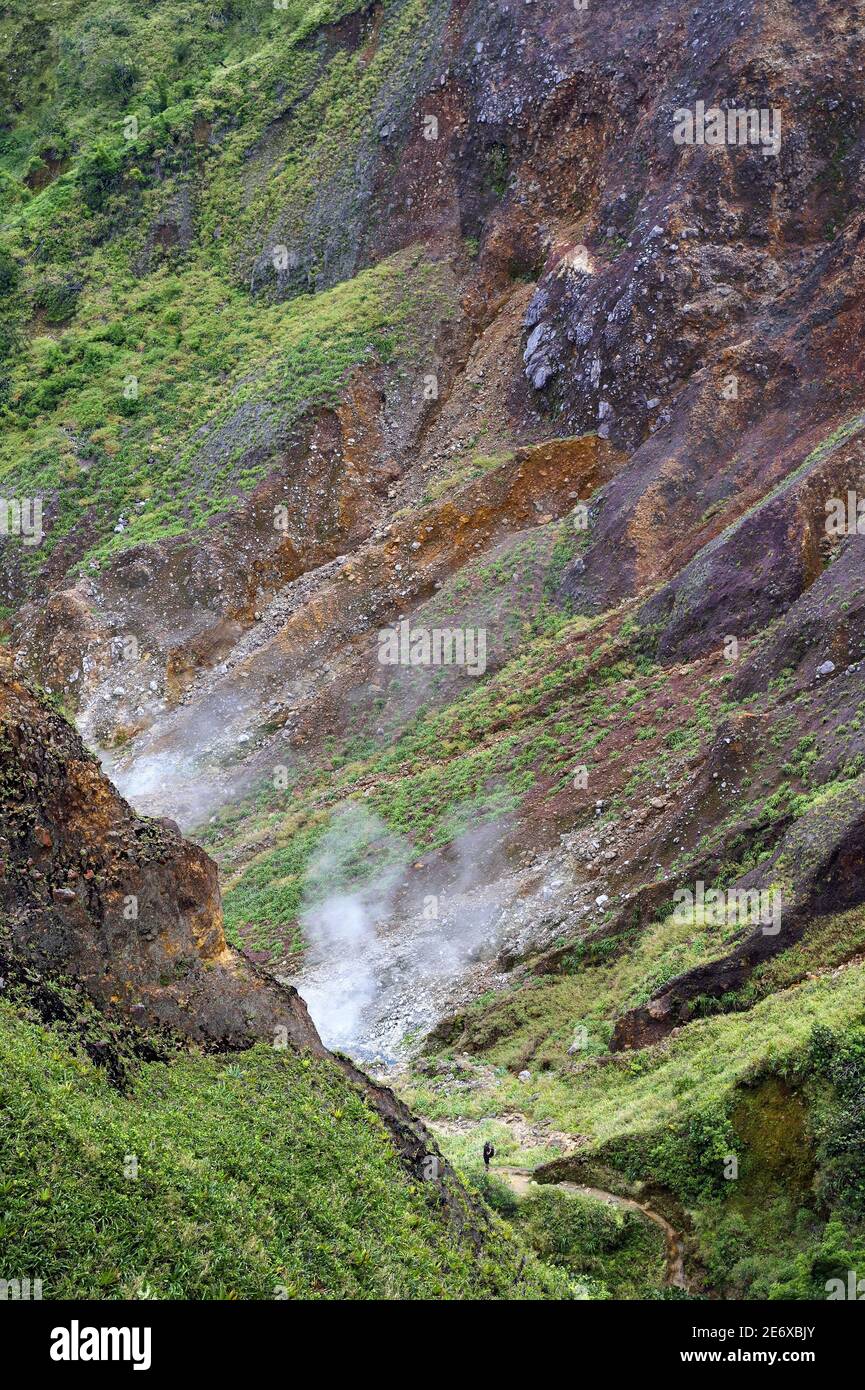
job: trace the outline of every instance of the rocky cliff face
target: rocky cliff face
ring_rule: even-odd
[[[289,447],[266,447],[239,404],[216,429],[202,428],[195,455],[205,473],[230,453],[240,471],[265,461],[268,481],[225,537],[208,536],[206,560],[186,543],[124,557],[87,597],[123,632],[140,630],[146,588],[168,630],[154,643],[163,662],[167,645],[234,618],[245,623],[274,587],[354,544],[388,509],[375,481],[411,483],[412,463],[446,394],[459,391],[467,354],[505,356],[496,403],[481,401],[480,419],[491,424],[503,408],[512,438],[540,426],[567,434],[597,429],[636,453],[633,465],[599,510],[587,600],[597,605],[677,567],[705,541],[699,518],[712,510],[715,531],[783,470],[773,432],[764,464],[758,440],[776,409],[787,412],[787,439],[801,440],[803,410],[813,429],[838,416],[856,369],[838,357],[838,344],[855,337],[857,144],[843,132],[854,128],[858,77],[853,23],[827,7],[820,23],[797,7],[781,23],[765,7],[730,4],[711,14],[674,4],[620,7],[614,31],[600,12],[541,4],[432,8],[417,39],[419,62],[377,93],[383,117],[364,133],[363,157],[340,174],[349,216],[321,218],[328,184],[309,203],[306,189],[285,186],[280,210],[265,202],[262,181],[276,176],[292,113],[284,110],[244,150],[245,235],[234,242],[237,268],[259,293],[286,299],[308,284],[316,248],[324,261],[313,282],[319,291],[410,245],[429,245],[453,270],[456,304],[435,308],[424,326],[423,365],[440,379],[436,398],[400,387],[387,370],[365,371],[334,414],[303,420]],[[738,108],[774,111],[782,134],[778,151],[673,144],[674,111],[699,92]],[[312,46],[319,75],[339,55],[366,71],[404,7],[385,17],[368,6],[321,30]],[[641,557],[639,529],[651,504],[659,536],[648,571]],[[290,505],[290,544],[270,525],[273,501]],[[602,583],[603,558],[619,541],[629,559]],[[748,472],[724,441],[751,430]],[[91,517],[72,530],[66,563],[86,544]],[[675,503],[679,546],[671,546],[664,518]],[[463,257],[465,237],[479,241],[476,265]],[[131,540],[142,520],[133,516],[119,522]],[[207,658],[218,662],[231,640],[230,631]],[[564,576],[565,590],[577,592],[579,573]],[[814,287],[819,281],[826,303],[815,309]],[[826,229],[844,223],[844,235],[826,238]],[[122,593],[131,611],[114,611]],[[56,586],[61,558],[48,571]]]
[[[192,94],[189,147],[175,134],[167,158],[152,133],[134,142],[140,166],[158,178],[159,195],[142,207],[121,169],[94,206],[82,249],[89,254],[108,222],[130,229],[138,278],[170,265],[192,283],[199,269],[249,285],[255,314],[291,311],[301,290],[325,297],[367,270],[394,265],[416,299],[388,310],[405,343],[394,355],[367,328],[361,361],[349,361],[328,401],[287,405],[266,360],[253,404],[244,377],[175,449],[173,491],[182,454],[190,497],[200,478],[255,476],[207,528],[135,542],[158,495],[128,506],[101,558],[75,570],[107,519],[90,500],[70,530],[57,505],[80,486],[61,482],[46,507],[49,558],[20,577],[29,594],[15,621],[16,663],[64,694],[91,742],[116,746],[111,769],[141,806],[195,823],[329,738],[341,740],[360,712],[370,729],[400,726],[419,704],[376,663],[375,629],[442,600],[447,623],[465,621],[459,594],[475,561],[500,565],[530,532],[557,557],[543,584],[560,609],[605,620],[626,603],[637,631],[620,653],[653,652],[664,667],[705,661],[704,689],[720,659],[783,616],[784,630],[729,669],[736,699],[755,698],[784,675],[822,702],[830,687],[813,677],[820,663],[855,669],[862,651],[843,600],[858,566],[858,539],[826,534],[826,503],[860,488],[861,77],[855,19],[831,6],[775,12],[765,5],[619,7],[614,27],[600,9],[540,3],[487,6],[341,6],[321,25],[292,35],[292,75],[268,88],[264,113],[227,121]],[[719,729],[674,824],[656,828],[620,875],[619,902],[656,900],[644,881],[721,816],[707,783],[724,766],[729,734]],[[362,90],[340,114],[355,141],[352,160],[337,160],[325,134],[304,145],[307,113],[326,100],[344,66]],[[238,225],[211,227],[205,208],[223,187],[228,159],[240,161]],[[725,138],[675,136],[682,116],[720,104]],[[515,650],[501,615],[484,602],[494,670]],[[617,794],[615,768],[593,768],[596,801]],[[547,824],[568,830],[583,814],[557,802]],[[261,64],[286,30],[257,39]],[[582,505],[587,521],[575,540],[568,518]],[[162,465],[151,452],[142,474],[157,479]]]
[[[7,672],[8,754],[24,780],[9,788],[8,904],[16,959],[40,970],[69,967],[97,1001],[219,1048],[268,1034],[278,1019],[300,1046],[320,1047],[301,1003],[273,979],[299,979],[322,1014],[353,999],[342,1039],[362,1054],[390,1054],[417,1033],[508,1070],[623,1085],[620,1107],[584,1114],[579,1139],[626,1135],[639,1106],[625,1084],[709,1036],[737,1057],[739,1016],[763,1020],[774,1056],[799,1014],[849,1025],[860,954],[865,756],[863,291],[865,114],[862,5],[628,0],[610,8],[545,0],[301,4],[226,8],[182,59],[164,15],[125,17],[130,66],[118,74],[90,33],[87,6],[70,6],[55,86],[50,35],[31,29],[27,69],[11,71],[2,323],[15,355],[4,379],[11,434],[3,485],[46,503],[42,544],[4,546],[8,630],[16,673],[59,693],[133,806],[191,827],[221,864],[231,953],[221,932],[213,865],[161,820],[142,822],[109,789],[67,725],[50,720]],[[381,631],[404,624],[422,631],[485,633],[484,670],[379,660]],[[682,1101],[659,1127],[699,1111],[707,1087],[697,1064],[669,1084]],[[513,1109],[488,1073],[459,1084]],[[103,129],[135,114],[135,133],[106,145]],[[735,1091],[762,1061],[749,1054],[727,1085]],[[589,1033],[591,1058],[574,1060],[572,1029]],[[68,109],[67,129],[49,132],[54,101]],[[616,1054],[637,1049],[642,1058],[628,1074]],[[87,823],[87,848],[61,828]]]
[[[0,677],[0,971],[46,1019],[75,1017],[67,991],[84,996],[104,1018],[103,1032],[83,1031],[85,1049],[120,1082],[124,1074],[115,1047],[120,1038],[145,1057],[191,1041],[214,1053],[244,1049],[260,1041],[335,1062],[384,1121],[404,1168],[415,1178],[431,1181],[452,1224],[478,1238],[484,1221],[458,1198],[453,1176],[424,1127],[388,1089],[374,1084],[348,1061],[328,1054],[297,990],[276,983],[226,944],[216,866],[201,849],[184,840],[173,822],[141,819],[119,796],[68,721],[12,675],[4,657]]]
[[[10,554],[17,665],[64,694],[91,742],[116,745],[115,773],[142,805],[195,821],[329,737],[384,700],[397,725],[415,707],[375,662],[375,629],[444,596],[448,622],[459,622],[461,576],[485,555],[496,565],[530,531],[558,550],[543,585],[562,610],[605,620],[625,603],[638,632],[619,649],[654,653],[663,666],[715,660],[783,618],[783,629],[730,670],[736,699],[754,698],[783,676],[805,691],[822,663],[857,672],[861,648],[843,598],[857,571],[859,538],[826,533],[826,505],[861,486],[861,78],[856,17],[831,6],[625,4],[611,26],[601,8],[504,2],[496,6],[339,5],[307,27],[305,15],[236,32],[266,74],[282,53],[283,77],[262,77],[263,105],[254,116],[232,96],[187,84],[178,128],[165,131],[140,74],[141,129],[99,182],[82,126],[77,171],[49,151],[30,212],[51,227],[58,187],[86,211],[78,249],[89,265],[109,227],[129,237],[128,267],[143,284],[169,268],[194,288],[180,315],[192,331],[203,309],[197,274],[248,286],[253,319],[296,336],[298,294],[330,295],[374,271],[397,350],[361,315],[355,330],[362,352],[324,335],[344,367],[325,394],[288,400],[269,356],[178,429],[170,471],[163,475],[164,441],[134,423],[152,410],[145,391],[111,445],[147,485],[111,520],[74,468],[114,475],[98,429],[73,429],[77,461],[45,494],[46,556]],[[10,325],[40,311],[23,259],[34,232],[11,218]],[[645,899],[643,877],[681,842],[670,826],[636,854],[620,893]],[[328,109],[342,73],[352,74],[339,115],[353,153],[340,159],[326,128],[309,137],[311,114]],[[206,528],[190,512],[200,481],[221,496]],[[723,139],[694,133],[698,104],[721,112]],[[706,787],[686,824],[695,836],[713,820]],[[576,509],[588,513],[583,535],[544,531]],[[31,404],[22,383],[12,402],[51,421],[50,394]],[[498,615],[491,669],[515,650]],[[211,203],[230,192],[236,223],[213,222]],[[68,344],[85,328],[70,290],[66,322]],[[124,338],[119,326],[97,339],[103,357]],[[337,301],[336,316],[353,326],[354,301]],[[613,774],[607,766],[594,771],[599,794]],[[72,16],[67,43],[86,49]],[[729,743],[712,743],[711,771]],[[175,521],[186,488],[186,525]]]
[[[321,1052],[321,1043],[296,992],[279,989],[228,948],[224,935],[216,866],[200,849],[184,841],[173,822],[140,819],[115,791],[68,721],[47,709],[29,689],[10,676],[7,663],[0,691],[0,748],[2,752],[2,904],[7,965],[73,979],[99,1007],[148,1027],[165,1028],[213,1048],[247,1046],[253,1037],[283,1037],[294,1046]]]
[[[855,22],[832,6],[776,14],[762,5],[620,7],[613,27],[600,9],[541,4],[430,8],[416,37],[417,63],[378,88],[354,165],[324,178],[315,193],[285,181],[280,160],[291,146],[292,106],[280,111],[243,148],[243,233],[230,234],[235,268],[262,301],[289,302],[302,286],[322,291],[412,245],[428,247],[449,281],[423,323],[412,372],[366,363],[343,380],[337,409],[310,410],[294,425],[291,442],[263,441],[243,402],[196,436],[194,469],[209,474],[230,454],[234,473],[259,469],[261,484],[226,520],[197,536],[129,546],[143,518],[121,517],[121,554],[66,587],[59,570],[90,543],[95,517],[88,509],[32,588],[38,611],[23,609],[17,631],[22,661],[80,709],[89,736],[103,743],[145,732],[179,701],[228,709],[260,665],[268,688],[249,702],[252,727],[317,699],[290,657],[275,675],[259,652],[286,623],[286,596],[294,627],[324,629],[312,660],[340,665],[352,656],[357,635],[423,596],[441,572],[421,585],[382,581],[362,560],[372,539],[485,434],[492,450],[545,436],[597,431],[628,456],[628,467],[595,476],[588,543],[558,577],[559,597],[592,614],[660,585],[640,620],[663,627],[662,648],[672,658],[708,650],[730,632],[745,638],[794,602],[818,573],[825,496],[859,483],[855,428],[831,459],[813,450],[856,416],[861,234],[858,202],[860,77]],[[319,81],[337,59],[370,73],[408,12],[357,6],[302,41]],[[771,113],[779,144],[675,144],[676,109],[714,100],[729,109]],[[515,520],[503,514],[496,529],[459,523],[474,552],[486,550]],[[191,266],[204,252],[192,202],[191,227],[179,240]],[[331,642],[329,614],[349,589],[357,602]],[[557,514],[579,484],[557,498],[536,497],[537,515]],[[310,642],[305,635],[297,656],[309,663]],[[212,179],[197,171],[202,200]],[[311,171],[326,158],[316,146]],[[286,528],[272,525],[281,505]]]

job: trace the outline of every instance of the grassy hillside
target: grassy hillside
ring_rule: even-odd
[[[566,1279],[529,1258],[500,1222],[481,1254],[449,1232],[432,1198],[403,1174],[383,1126],[333,1064],[262,1046],[229,1057],[180,1056],[174,1062],[141,1064],[124,1094],[110,1084],[104,1072],[60,1037],[2,1005],[0,1009],[0,1222],[6,1277],[41,1277],[44,1298],[491,1298],[571,1297]]]
[[[347,372],[360,363],[406,363],[419,331],[446,300],[439,272],[419,252],[397,257],[352,279],[361,208],[355,175],[392,102],[405,102],[412,75],[429,57],[428,8],[417,0],[390,8],[373,53],[353,52],[319,28],[362,8],[358,3],[225,4],[165,3],[145,8],[99,0],[93,3],[6,6],[3,29],[8,113],[0,138],[0,483],[6,496],[43,496],[49,534],[30,564],[43,563],[71,530],[80,531],[82,558],[201,526],[245,496],[282,454],[300,418],[316,405],[334,401]],[[348,170],[355,171],[348,191],[339,192]]]
[[[563,1175],[627,1193],[647,1183],[673,1218],[689,1229],[698,1278],[731,1296],[759,1298],[825,1298],[824,1282],[862,1261],[865,1188],[861,1146],[865,1096],[865,966],[833,967],[833,960],[850,954],[862,940],[863,914],[859,909],[822,938],[783,954],[767,968],[782,987],[746,1011],[694,1022],[662,1043],[629,1053],[608,1054],[604,1042],[607,1017],[627,1006],[639,967],[632,959],[575,972],[572,977],[542,979],[469,1013],[455,1070],[456,1082],[418,1077],[406,1094],[415,1109],[442,1120],[473,1119],[472,1146],[491,1137],[503,1162],[514,1162],[515,1149],[506,1126],[485,1117],[519,1112],[583,1140],[576,1157],[557,1164]],[[637,958],[664,962],[663,936],[657,933],[641,943]],[[567,1050],[578,1025],[587,1028],[588,1044],[571,1057]],[[822,957],[822,973],[803,979],[814,951]],[[539,1151],[520,1160],[541,1164],[549,1154]],[[516,1077],[516,1068],[530,1068],[529,1082]]]
[[[113,758],[114,775],[157,816],[184,817],[187,789],[222,875],[227,939],[315,994],[351,995],[356,960],[375,956],[362,989],[387,1017],[356,1054],[389,1058],[408,1042],[398,1083],[497,1219],[480,1254],[446,1224],[430,1190],[407,1179],[381,1124],[335,1065],[260,1046],[226,1057],[179,1051],[98,1068],[100,1016],[86,1039],[43,1026],[4,990],[0,1013],[0,1224],[15,1273],[43,1278],[47,1297],[268,1298],[676,1297],[662,1220],[560,1190],[524,1195],[480,1167],[480,1143],[493,1139],[499,1165],[653,1204],[683,1237],[690,1293],[753,1298],[823,1298],[826,1279],[865,1264],[865,908],[865,597],[855,531],[829,534],[826,502],[861,494],[863,254],[859,57],[847,23],[732,14],[717,22],[676,1],[568,16],[568,6],[452,6],[441,0],[9,0],[0,18],[0,499],[43,498],[47,533],[39,546],[3,546],[0,638]],[[749,91],[755,45],[773,51],[760,100],[784,108],[785,151],[676,145],[668,117],[680,100]],[[400,619],[431,628],[483,630],[490,656],[483,672],[385,667],[375,631]],[[698,884],[725,889],[746,883],[783,897],[783,935],[753,933],[726,912],[673,916],[673,893]],[[26,855],[23,876],[42,912],[70,900]],[[331,896],[351,930],[332,939],[308,909]],[[270,500],[284,487],[295,511],[283,541],[269,524]],[[370,921],[356,931],[344,899],[367,895]]]
[[[201,830],[202,841],[226,869],[226,921],[231,932],[279,954],[285,939],[292,937],[309,861],[337,806],[361,800],[390,834],[359,849],[351,870],[372,873],[455,841],[470,827],[517,813],[561,817],[565,825],[592,806],[594,797],[573,788],[576,769],[586,766],[605,797],[600,825],[612,824],[659,789],[671,795],[687,789],[695,763],[734,720],[765,720],[765,737],[743,786],[743,802],[721,806],[717,819],[707,816],[697,850],[721,858],[716,880],[724,882],[770,858],[782,831],[858,788],[865,751],[865,700],[848,723],[823,715],[815,690],[792,693],[782,677],[764,694],[733,697],[730,671],[716,659],[671,667],[655,656],[656,634],[637,628],[630,616],[575,617],[545,600],[561,560],[575,542],[566,523],[549,528],[558,538],[542,550],[534,588],[529,579],[534,561],[516,546],[504,562],[470,565],[424,608],[425,622],[447,626],[484,622],[494,595],[505,593],[512,632],[489,626],[509,655],[500,668],[456,698],[430,683],[421,707],[406,719],[397,701],[348,710],[344,730],[292,766],[286,783],[264,783]],[[691,963],[714,958],[735,932],[718,923],[695,935],[689,927],[673,934],[663,961],[633,993],[632,1005]],[[792,868],[783,855],[772,869],[780,883]],[[672,876],[687,863],[683,850],[672,866]],[[639,984],[642,947],[631,966]]]

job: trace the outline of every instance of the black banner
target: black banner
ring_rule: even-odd
[[[517,1348],[548,1367],[550,1358],[570,1357],[574,1375],[584,1374],[590,1357],[593,1370],[665,1372],[678,1367],[698,1378],[709,1368],[735,1372],[739,1366],[761,1366],[769,1376],[793,1366],[825,1376],[860,1352],[862,1317],[843,1300],[820,1303],[767,1303],[711,1301],[583,1302],[565,1304],[391,1303],[382,1305],[318,1303],[52,1303],[35,1301],[0,1304],[5,1349],[26,1370],[61,1381],[123,1372],[139,1377],[176,1372],[240,1376],[270,1357],[288,1366],[317,1356],[330,1375],[345,1355],[355,1371],[359,1334],[367,1351],[374,1356],[376,1344],[392,1366],[393,1343],[404,1326],[414,1337],[435,1336],[431,1346],[446,1349],[440,1336],[459,1336],[459,1378],[475,1367],[494,1375],[512,1374],[506,1362]],[[447,1357],[428,1363],[436,1380],[445,1373]],[[333,1337],[335,1327],[343,1327],[348,1335]]]

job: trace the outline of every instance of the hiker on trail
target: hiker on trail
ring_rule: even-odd
[[[483,1148],[483,1158],[485,1167],[489,1168],[491,1158],[495,1156],[495,1150],[493,1144],[489,1141],[485,1141]]]

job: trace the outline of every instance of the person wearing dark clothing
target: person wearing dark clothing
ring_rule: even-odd
[[[495,1150],[493,1144],[489,1141],[485,1141],[483,1148],[483,1158],[485,1167],[489,1168],[491,1158],[495,1156]]]

